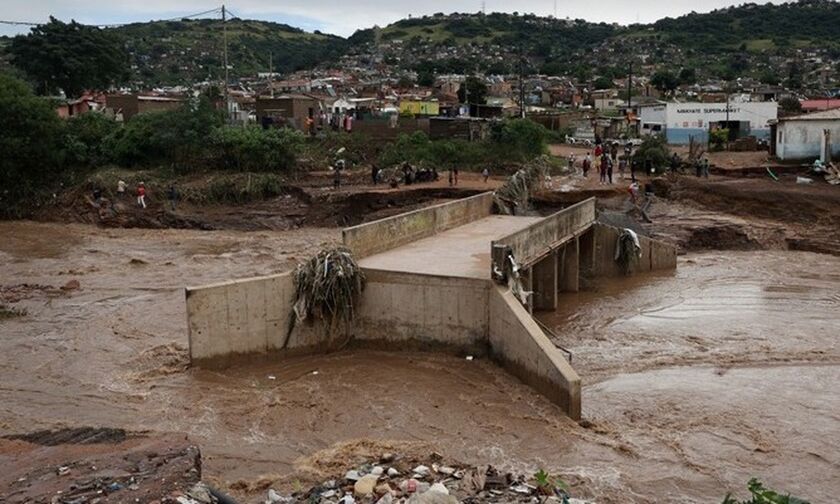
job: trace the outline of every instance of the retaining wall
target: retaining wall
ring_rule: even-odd
[[[286,351],[292,353],[325,348],[329,346],[329,341],[320,327],[297,324],[293,331],[289,332],[295,292],[292,271],[283,274],[245,279],[199,287],[186,287],[186,300],[190,357],[194,364],[223,365],[237,356],[275,351]]]
[[[489,294],[489,341],[493,355],[509,372],[560,406],[573,420],[579,420],[581,416],[581,383],[580,378],[558,349],[552,344],[535,321],[507,287],[494,285]]]
[[[597,277],[617,277],[625,275],[622,269],[615,260],[616,245],[621,232],[619,228],[599,223],[593,225],[594,241],[594,257],[591,270],[591,275]],[[662,270],[675,269],[677,262],[676,246],[639,235],[639,239],[642,254],[640,258],[632,263],[632,273],[639,273]]]
[[[376,342],[376,348],[391,347],[403,349],[409,347],[424,349],[448,349],[453,352],[480,355],[486,352],[486,339],[488,324],[488,307],[487,298],[490,284],[488,280],[415,274],[365,269],[367,283],[359,305],[354,334],[354,345],[364,345]]]
[[[359,225],[342,230],[343,243],[354,252],[354,256],[358,259],[386,251],[432,235],[491,215],[493,206],[493,194],[489,192],[470,197]]]

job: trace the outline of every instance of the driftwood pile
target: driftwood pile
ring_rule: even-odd
[[[352,321],[355,315],[358,299],[364,287],[365,275],[353,257],[349,249],[342,247],[323,250],[306,262],[299,265],[295,274],[296,301],[294,307],[297,320],[305,320],[309,318],[319,318],[328,323],[330,329],[335,329],[340,324]]]

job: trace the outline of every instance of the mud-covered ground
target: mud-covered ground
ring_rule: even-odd
[[[433,450],[469,464],[489,463],[525,475],[542,467],[572,483],[572,495],[602,502],[716,502],[729,490],[740,492],[751,476],[815,502],[831,501],[840,485],[840,404],[836,399],[840,360],[836,339],[840,288],[840,257],[788,250],[787,233],[803,233],[814,240],[831,222],[818,221],[820,212],[831,214],[833,193],[822,190],[788,220],[774,202],[807,200],[806,188],[777,186],[783,196],[759,196],[753,212],[741,201],[734,215],[725,211],[728,198],[748,198],[744,186],[759,194],[764,180],[744,179],[746,183],[715,178],[707,186],[676,180],[653,202],[651,231],[678,240],[685,252],[674,275],[656,275],[593,285],[593,291],[565,297],[558,313],[540,315],[556,329],[559,342],[574,352],[574,365],[583,377],[584,423],[570,422],[562,412],[490,362],[419,353],[352,352],[250,364],[219,372],[188,368],[183,286],[285,271],[321,247],[340,240],[337,227],[261,231],[104,228],[87,224],[0,222],[0,302],[26,310],[26,316],[0,320],[0,436],[61,427],[102,426],[155,433],[182,433],[202,448],[204,477],[248,502],[259,502],[268,486],[287,489],[331,476],[358,452]],[[782,239],[757,239],[747,252],[737,250],[728,240],[712,237],[692,243],[693,231],[685,233],[692,219],[699,229],[728,219],[746,233],[760,227],[781,229]],[[621,187],[617,187],[607,209],[625,205]],[[572,194],[580,181],[553,180]],[[14,464],[14,458],[0,453],[0,464]]]

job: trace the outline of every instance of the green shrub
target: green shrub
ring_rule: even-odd
[[[670,153],[665,138],[661,136],[648,136],[643,141],[641,145],[633,155],[633,160],[638,163],[644,169],[652,168],[658,172],[662,172],[669,165]]]
[[[509,160],[526,161],[546,153],[547,147],[548,131],[542,126],[528,119],[511,119],[502,122],[493,130],[493,141],[503,146],[510,156]]]
[[[99,166],[106,163],[110,160],[110,156],[105,147],[105,139],[114,134],[122,126],[112,118],[97,112],[89,112],[66,120],[65,145],[67,152],[67,162],[72,165],[88,167]]]
[[[176,110],[145,113],[133,117],[106,139],[106,148],[111,154],[114,161],[125,166],[146,166],[159,163],[171,163],[184,171],[202,162],[207,154],[207,140],[215,128],[222,126],[222,116],[207,99],[202,98],[186,103]]]
[[[64,158],[63,139],[64,125],[55,112],[49,100],[35,96],[29,87],[22,81],[0,72],[0,216],[19,216],[26,212],[23,207],[29,204],[39,190],[54,184],[61,174]]]
[[[304,141],[303,133],[289,129],[264,129],[257,127],[249,127],[243,128],[225,126],[214,130],[209,138],[211,163],[215,168],[242,171],[287,171],[294,168],[297,155]]]
[[[719,151],[724,149],[724,147],[728,141],[729,135],[729,129],[724,128],[711,131],[709,137],[709,143],[712,151]]]

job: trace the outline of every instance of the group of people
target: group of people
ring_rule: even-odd
[[[147,196],[147,190],[144,182],[140,181],[137,185],[135,192],[136,198],[136,206],[142,209],[146,209],[148,205],[146,200]],[[180,194],[174,184],[170,184],[167,190],[167,198],[173,213],[177,208],[177,204],[180,199]],[[128,184],[122,180],[117,181],[116,194],[118,200],[125,200],[128,191]],[[93,191],[93,200],[96,207],[102,206],[106,200],[103,197],[102,190],[96,186]]]
[[[629,161],[632,159],[632,144],[628,142],[624,147],[624,155],[619,157],[619,145],[616,141],[611,144],[607,144],[597,143],[592,153],[588,152],[582,161],[582,172],[584,177],[588,177],[589,171],[594,167],[599,174],[599,183],[603,185],[609,185],[613,184],[613,180],[614,170],[617,169],[622,180],[629,165],[632,179],[635,182],[635,165]],[[576,163],[576,158],[573,153],[569,158],[569,164],[572,169],[575,169]]]
[[[352,132],[354,123],[356,119],[353,113],[328,113],[323,111],[316,115],[311,115],[306,118],[305,123],[305,129],[311,136],[315,136],[319,133],[328,128],[335,132],[342,130],[348,132]]]

